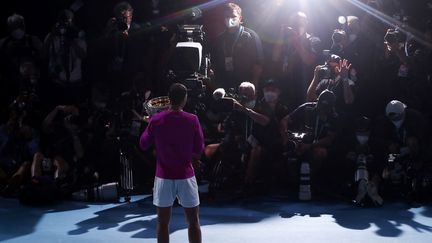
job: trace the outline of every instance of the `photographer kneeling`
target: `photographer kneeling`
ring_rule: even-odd
[[[252,131],[252,136],[247,140],[251,143],[252,147],[246,171],[245,183],[250,186],[252,184],[256,182],[257,177],[262,176],[265,182],[270,182],[270,180],[278,177],[272,173],[278,171],[274,169],[283,150],[283,141],[280,126],[280,122],[288,113],[288,108],[280,102],[279,98],[281,93],[279,83],[271,78],[263,84],[263,91],[264,97],[256,106],[255,111],[263,117],[258,120],[254,120]],[[256,173],[260,171],[260,175]]]
[[[41,205],[53,202],[60,199],[64,199],[68,197],[72,191],[73,187],[73,169],[76,168],[77,163],[84,155],[84,148],[80,136],[82,137],[81,128],[85,122],[85,118],[76,105],[70,105],[66,106],[58,105],[45,118],[42,124],[41,147],[39,151],[34,154],[31,166],[31,182],[23,188],[20,197],[20,201],[25,204],[36,205]]]
[[[300,143],[297,143],[295,148],[297,156],[303,161],[309,162],[311,171],[310,172],[312,189],[317,190],[317,185],[321,186],[324,181],[323,164],[328,157],[329,151],[338,132],[339,128],[339,119],[337,114],[335,111],[335,101],[336,99],[334,93],[328,90],[324,90],[319,96],[317,102],[307,102],[300,106],[284,118],[281,123],[282,126],[285,131],[284,136],[284,143],[289,143],[288,130],[305,133],[305,134]]]

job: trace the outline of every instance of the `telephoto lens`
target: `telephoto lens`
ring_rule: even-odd
[[[305,161],[301,163],[300,172],[300,176],[299,195],[299,200],[306,201],[307,201],[311,200],[312,196],[311,192],[310,173],[310,163]]]
[[[119,194],[118,190],[119,186],[117,182],[111,182],[113,183],[109,183],[98,186],[92,187],[85,189],[80,190],[73,193],[72,194],[72,199],[80,201],[85,201],[108,202],[118,202],[119,198]]]

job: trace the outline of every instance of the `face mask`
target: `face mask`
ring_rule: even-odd
[[[278,96],[276,92],[268,91],[269,92],[264,92],[264,98],[266,102],[273,102],[277,100]]]
[[[252,109],[255,107],[256,101],[257,100],[254,100],[246,102],[244,106],[247,108]]]
[[[349,40],[350,42],[354,42],[356,40],[357,36],[356,34],[350,34],[349,36]]]
[[[356,135],[357,140],[359,143],[359,144],[363,145],[367,143],[369,138],[369,136],[365,135]]]
[[[237,26],[238,24],[237,18],[226,18],[225,20],[225,24],[227,28],[233,28]]]
[[[22,39],[24,37],[25,33],[25,31],[21,29],[17,29],[15,30],[11,33],[12,37],[18,40]]]
[[[394,121],[391,122],[395,125],[395,126],[397,129],[401,129],[400,128],[402,125],[404,121],[403,118],[402,120]]]

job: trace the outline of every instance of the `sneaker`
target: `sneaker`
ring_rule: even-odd
[[[375,205],[376,206],[381,206],[383,205],[383,201],[382,197],[378,194],[378,189],[374,182],[370,182],[367,187],[367,192],[370,198]]]

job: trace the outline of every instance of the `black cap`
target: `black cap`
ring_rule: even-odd
[[[355,121],[355,127],[356,131],[361,132],[365,132],[370,130],[371,126],[371,121],[368,117],[364,116],[360,116],[362,117],[358,117]]]
[[[318,98],[317,103],[317,108],[321,110],[328,111],[332,111],[330,110],[334,107],[336,98],[333,92],[327,89],[323,91],[322,91]]]
[[[280,88],[279,83],[280,82],[275,79],[267,79],[269,80],[265,80],[262,87],[265,88],[271,86],[275,87],[276,88]]]

